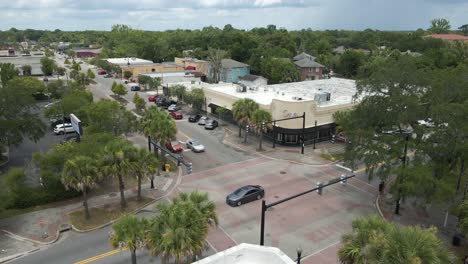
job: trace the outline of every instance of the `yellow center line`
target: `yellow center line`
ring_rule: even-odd
[[[85,264],[96,261],[97,260],[113,255],[119,252],[121,252],[127,250],[127,248],[126,247],[122,247],[124,248],[112,250],[95,256],[91,257],[87,259],[76,262],[73,264]]]

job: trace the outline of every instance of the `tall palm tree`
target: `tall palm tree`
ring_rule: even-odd
[[[83,195],[83,204],[85,211],[85,216],[86,220],[90,220],[90,215],[87,200],[87,189],[94,187],[98,179],[98,171],[95,160],[91,158],[84,156],[77,156],[72,159],[66,161],[63,168],[61,182],[68,188],[72,188],[78,191],[81,191]]]
[[[147,229],[148,225],[148,221],[143,218],[138,218],[133,215],[124,215],[115,222],[112,226],[112,232],[109,241],[112,247],[116,248],[127,247],[131,254],[131,263],[136,264],[136,250],[144,246],[145,237],[145,233]]]
[[[342,239],[342,246],[338,253],[341,263],[347,264],[370,263],[380,263],[384,264],[401,263],[419,264],[420,263],[452,263],[453,258],[450,252],[444,247],[442,242],[437,237],[435,228],[424,229],[420,227],[400,227],[392,223],[388,222],[376,216],[355,219],[352,224],[353,228],[352,232],[344,235]]]
[[[253,100],[248,98],[244,98],[238,100],[233,103],[232,110],[234,119],[236,119],[239,125],[239,138],[241,135],[242,126],[247,124],[252,121],[253,114],[258,108],[259,110],[259,105]]]
[[[104,151],[100,166],[102,174],[107,176],[116,177],[119,182],[119,187],[121,199],[120,203],[122,208],[126,207],[126,202],[124,194],[124,190],[125,186],[124,184],[123,177],[128,175],[128,172],[131,170],[132,166],[130,159],[131,155],[135,148],[127,141],[120,139],[116,139],[104,147]]]
[[[140,200],[141,198],[141,184],[142,178],[149,174],[153,175],[159,167],[159,163],[156,157],[146,149],[139,149],[135,151],[134,150],[131,160],[132,169],[136,174],[138,182],[138,186],[137,199]]]
[[[209,200],[208,193],[203,193],[198,191],[194,191],[190,193],[180,193],[178,197],[174,198],[173,203],[190,202],[194,204],[196,208],[200,211],[205,218],[208,225],[218,225],[218,220],[216,212],[216,206],[213,201]]]
[[[208,228],[206,219],[193,203],[189,202],[181,202],[170,204],[159,204],[157,207],[161,214],[152,219],[150,225],[146,238],[146,244],[152,255],[158,255],[162,257],[163,263],[167,263],[169,259],[174,258],[177,264],[186,259],[193,258],[200,255],[203,250]]]

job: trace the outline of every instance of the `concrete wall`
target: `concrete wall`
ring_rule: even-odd
[[[150,65],[136,65],[128,67],[129,66],[122,66],[121,68],[123,72],[128,71],[132,72],[132,76],[134,77],[138,77],[138,75],[142,73],[161,72],[184,71],[184,67],[179,65],[171,65],[157,64],[154,64]]]
[[[242,67],[238,68],[226,68],[222,69],[221,78],[220,76],[221,81],[226,82],[231,82],[231,83],[240,81],[239,80],[239,77],[242,77],[247,75],[250,74],[250,68],[248,67]]]

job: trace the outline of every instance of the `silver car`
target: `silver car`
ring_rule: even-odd
[[[199,125],[203,125],[203,127],[208,119],[208,117],[207,116],[203,116],[199,119],[198,124]]]
[[[205,147],[199,141],[195,139],[189,139],[186,143],[187,147],[192,150],[192,151],[197,153],[206,151],[205,150]]]

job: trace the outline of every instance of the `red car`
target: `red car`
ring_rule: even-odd
[[[148,101],[151,102],[155,102],[157,97],[156,95],[152,95],[148,97]]]
[[[169,115],[175,119],[178,120],[183,118],[183,115],[181,113],[175,112],[170,112]]]
[[[105,75],[107,72],[104,70],[99,70],[98,73],[100,75]]]
[[[172,140],[171,142],[167,142],[165,145],[165,147],[169,150],[174,153],[179,153],[183,151],[183,149],[180,143],[176,140]]]

